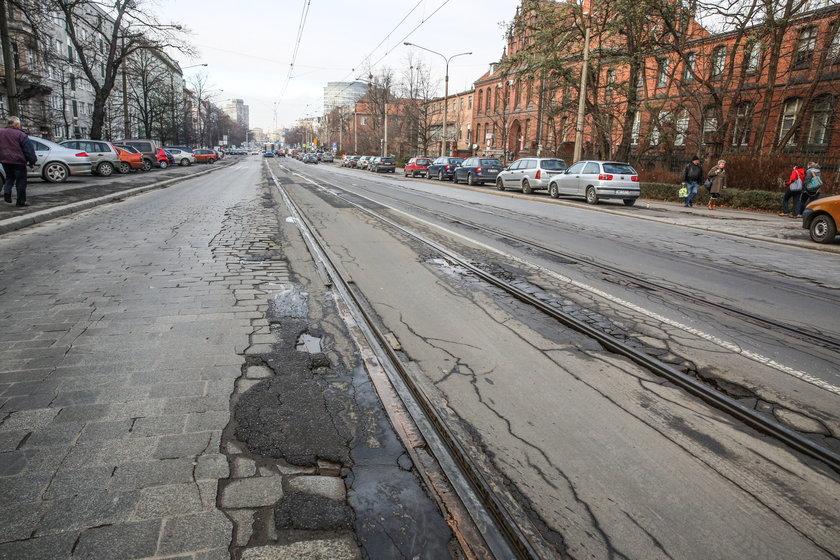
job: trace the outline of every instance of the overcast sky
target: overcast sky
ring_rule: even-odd
[[[472,50],[473,55],[455,58],[450,64],[450,93],[467,89],[501,56],[504,46],[502,25],[512,19],[520,0],[311,0],[292,78],[282,95],[295,46],[299,23],[305,0],[237,0],[218,5],[202,0],[178,0],[167,4],[160,21],[182,24],[192,32],[190,39],[200,53],[193,61],[174,54],[182,67],[205,62],[210,66],[183,70],[187,79],[196,73],[205,72],[211,85],[218,91],[217,102],[240,97],[250,108],[250,126],[271,130],[275,124],[274,107],[277,106],[276,126],[291,125],[297,118],[323,113],[323,88],[329,81],[349,81],[359,76],[366,56],[376,63],[375,69],[388,66],[400,74],[410,47],[402,46],[405,40],[448,55]],[[444,62],[442,58],[422,51],[416,51],[432,69],[434,77],[440,80],[439,95],[443,93]]]

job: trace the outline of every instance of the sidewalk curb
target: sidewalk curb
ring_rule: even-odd
[[[168,187],[178,183],[205,175],[213,172],[231,167],[239,162],[235,162],[229,165],[210,168],[187,176],[173,178],[143,186],[125,190],[86,200],[55,207],[0,221],[0,235],[19,230],[34,225],[79,212],[104,204],[129,197],[138,195],[150,191]]]

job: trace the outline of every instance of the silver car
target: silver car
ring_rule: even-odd
[[[86,152],[68,148],[47,140],[30,136],[37,156],[37,162],[33,169],[28,170],[28,178],[42,178],[48,182],[57,183],[66,181],[70,175],[91,175],[91,161]],[[0,175],[5,182],[5,175],[0,166]]]
[[[175,162],[176,163],[182,166],[187,166],[197,162],[195,156],[191,153],[187,151],[175,148],[165,148],[173,157]]]
[[[557,158],[529,158],[520,159],[515,161],[498,175],[496,181],[497,189],[503,191],[507,189],[521,189],[524,194],[529,194],[535,190],[544,190],[549,188],[550,181],[553,176],[566,170],[568,166],[564,160]]]
[[[590,161],[578,161],[561,174],[554,175],[551,179],[549,185],[549,193],[551,197],[556,198],[561,195],[567,195],[584,197],[589,204],[596,204],[602,199],[621,199],[626,206],[632,206],[640,195],[640,186],[639,177],[634,168],[627,163],[606,161]]]
[[[82,151],[87,153],[92,165],[91,170],[93,174],[107,177],[113,174],[114,170],[120,168],[120,161],[118,152],[110,142],[100,140],[80,139],[74,139],[65,141],[60,143],[61,146],[68,148],[77,152]]]

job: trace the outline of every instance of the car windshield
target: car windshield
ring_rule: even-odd
[[[380,158],[380,161],[383,163],[393,163],[394,161],[394,159],[389,157],[387,158]]]
[[[462,158],[450,158],[449,163],[452,164],[459,164],[463,162],[465,160]]]
[[[432,160],[426,159],[417,159],[415,163],[417,164],[415,165],[430,165],[431,161]]]
[[[630,165],[621,163],[604,163],[603,166],[605,173],[617,174],[634,175],[637,173]]]
[[[544,160],[541,165],[543,169],[550,170],[564,170],[568,167],[564,160]]]
[[[480,159],[480,165],[487,166],[501,166],[501,162],[499,160],[495,159]]]
[[[140,153],[139,151],[134,148],[130,146],[124,145],[116,145],[120,148],[129,153],[134,153],[132,154]]]

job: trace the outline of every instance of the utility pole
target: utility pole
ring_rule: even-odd
[[[16,84],[16,70],[12,50],[11,40],[9,35],[7,15],[8,15],[7,0],[0,0],[0,42],[2,42],[3,60],[5,68],[7,106],[10,115],[19,116],[19,111],[18,96]]]
[[[354,154],[358,154],[357,145],[357,135],[358,129],[357,114],[355,110],[354,109],[353,115],[354,127],[353,125],[354,131],[354,148],[353,150]]]
[[[384,114],[384,140],[383,144],[382,157],[387,157],[388,151],[388,105],[387,101],[384,105],[385,109]]]
[[[588,18],[589,13],[584,13],[584,17],[587,17],[585,32],[583,59],[583,65],[582,65],[578,112],[577,118],[575,144],[573,161],[576,162],[580,160],[582,156],[583,142],[583,134],[585,114],[586,91],[589,59],[590,27],[590,21]]]

